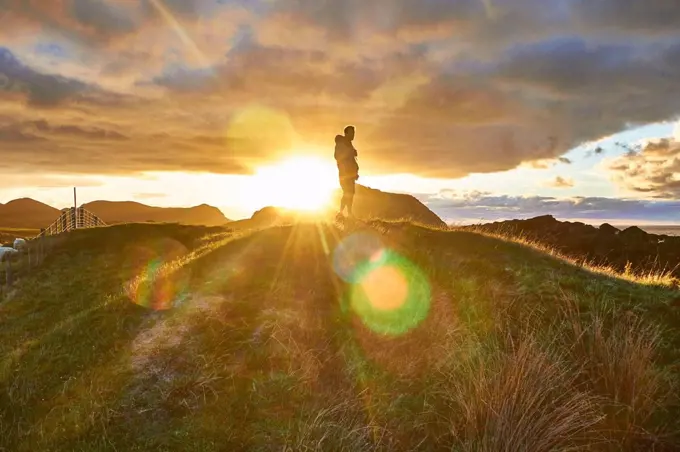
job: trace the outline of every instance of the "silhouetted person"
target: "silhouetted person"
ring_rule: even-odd
[[[342,216],[346,207],[348,216],[353,216],[352,210],[355,191],[355,184],[359,177],[359,167],[357,161],[357,152],[352,143],[355,137],[355,128],[352,126],[347,126],[344,131],[345,135],[337,135],[335,138],[335,159],[337,163],[340,183],[343,193],[341,201],[340,211],[338,215]]]

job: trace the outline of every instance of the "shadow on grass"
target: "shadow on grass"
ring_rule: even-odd
[[[334,316],[319,315],[337,309],[334,286],[329,277],[329,264],[315,226],[298,225],[255,232],[248,236],[224,242],[192,257],[174,271],[188,272],[191,295],[174,309],[158,315],[154,322],[146,322],[126,336],[117,356],[112,355],[110,371],[118,382],[108,389],[109,395],[101,400],[95,422],[87,422],[72,435],[54,434],[50,449],[89,450],[114,446],[127,450],[157,448],[205,450],[230,446],[241,450],[270,444],[274,435],[284,441],[302,403],[312,407],[320,395],[309,392],[310,388],[336,393],[353,394],[353,389],[335,356],[340,352],[336,337],[337,324]]]

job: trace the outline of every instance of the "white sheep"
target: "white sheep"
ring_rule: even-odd
[[[16,238],[13,244],[13,248],[18,251],[22,251],[26,249],[27,245],[27,241],[25,239],[21,238]]]
[[[0,247],[0,262],[9,260],[11,256],[12,256],[19,253],[16,249],[8,247]]]

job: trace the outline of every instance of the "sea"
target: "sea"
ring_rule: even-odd
[[[676,236],[680,236],[680,225],[641,225],[637,227],[639,227],[646,232],[651,234],[662,235]],[[617,225],[617,228],[622,230],[629,226]]]

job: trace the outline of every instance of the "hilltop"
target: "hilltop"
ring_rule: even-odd
[[[597,227],[579,222],[562,222],[549,215],[524,220],[512,220],[479,225],[469,228],[477,231],[533,241],[570,257],[591,262],[592,264],[610,266],[620,271],[628,270],[637,273],[645,273],[666,271],[680,278],[680,237],[647,233],[636,225],[621,230],[607,223]]]
[[[172,225],[135,224],[76,231],[56,240],[44,265],[19,282],[14,293],[0,307],[0,450],[25,451],[167,450],[190,451],[246,450],[335,450],[339,451],[400,450],[678,450],[679,444],[680,311],[674,305],[679,292],[664,285],[652,285],[575,265],[523,245],[469,231],[432,229],[403,222],[372,221],[339,228],[327,223],[307,223],[253,230]]]
[[[357,218],[366,219],[378,219],[386,221],[406,221],[432,227],[441,228],[447,227],[446,223],[420,201],[411,195],[390,193],[358,185],[357,184],[353,212]],[[233,222],[228,226],[235,229],[260,228],[283,224],[289,224],[301,221],[311,221],[318,220],[319,215],[316,211],[308,213],[288,210],[272,206],[268,206],[257,211],[248,219]],[[336,212],[335,207],[339,204],[339,200],[342,195],[338,190],[334,197],[333,206],[321,215],[329,219],[334,218]]]
[[[354,203],[354,213],[360,218],[376,218],[390,221],[395,220],[402,220],[429,226],[438,227],[446,227],[446,223],[420,201],[413,196],[405,194],[399,194],[384,192],[376,189],[372,189],[361,185],[357,185]]]
[[[8,228],[17,228],[38,229],[43,228],[48,226],[58,218],[60,214],[59,210],[48,205],[29,198],[23,198],[8,202],[7,204],[0,204],[0,226]]]

